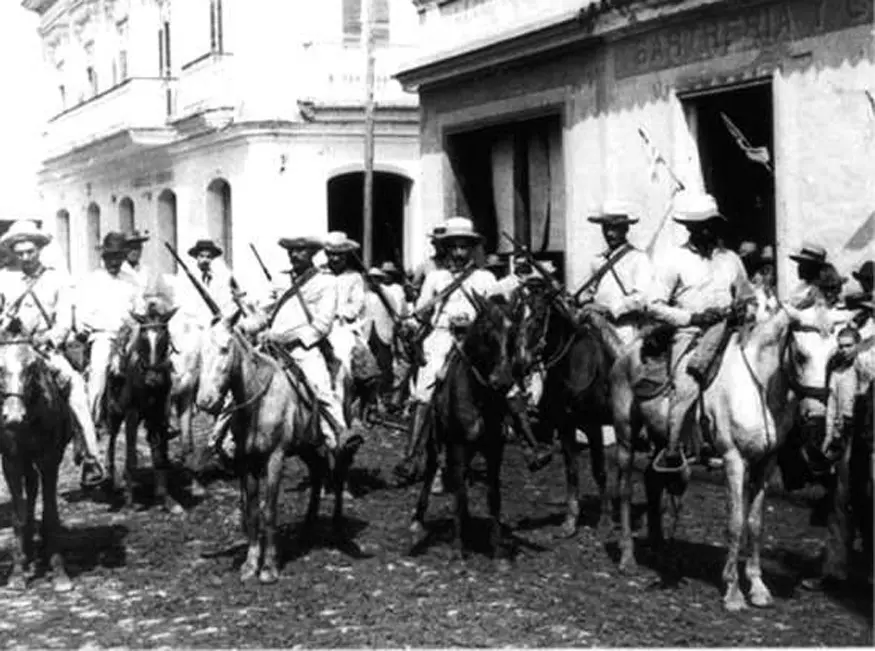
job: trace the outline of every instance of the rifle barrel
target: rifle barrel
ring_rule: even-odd
[[[219,316],[221,313],[221,309],[205,287],[201,284],[193,274],[174,248],[169,242],[165,241],[165,246],[172,256],[182,269],[194,286],[196,290],[207,305],[214,316]]]

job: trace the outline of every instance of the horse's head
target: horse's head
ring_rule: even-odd
[[[28,405],[32,405],[36,383],[36,375],[38,363],[41,359],[28,339],[8,335],[0,338],[0,395],[2,399],[1,413],[3,428],[12,429],[23,427],[26,421]]]
[[[165,312],[152,307],[144,314],[130,313],[137,325],[135,332],[132,337],[129,355],[133,367],[143,373],[143,381],[147,387],[154,388],[167,383],[169,378],[171,344],[168,324],[176,312],[176,308]]]
[[[239,362],[240,349],[233,329],[241,314],[239,310],[234,315],[216,320],[206,332],[202,342],[200,354],[200,369],[198,378],[197,405],[207,413],[216,414],[222,407],[224,399],[230,387],[234,369]]]
[[[508,303],[503,296],[493,296],[487,299],[478,298],[478,314],[469,328],[463,344],[463,350],[489,388],[502,393],[508,391],[514,384],[513,365],[518,340],[513,336],[514,326]]]
[[[790,311],[790,321],[785,346],[786,350],[785,362],[788,366],[792,388],[800,402],[800,412],[804,420],[824,416],[827,394],[826,381],[828,364],[836,348],[833,334],[835,324],[828,309],[820,305],[816,305],[803,310]]]

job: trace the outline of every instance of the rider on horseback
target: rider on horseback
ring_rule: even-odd
[[[59,351],[66,340],[72,326],[71,282],[67,274],[53,267],[44,265],[40,259],[41,250],[51,239],[49,235],[43,233],[29,219],[14,222],[0,240],[0,245],[11,251],[17,260],[19,269],[5,270],[0,277],[0,291],[5,309],[15,309],[15,314],[27,331],[33,333],[33,341],[44,345],[47,364],[55,371],[62,386],[68,387],[66,393],[69,408],[78,424],[74,429],[84,450],[81,482],[83,486],[95,486],[104,480],[104,471],[98,459],[99,451],[94,424],[89,409],[84,380]]]

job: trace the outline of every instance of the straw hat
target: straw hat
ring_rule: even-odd
[[[456,240],[467,240],[472,243],[476,243],[482,241],[482,236],[476,232],[473,222],[466,217],[450,217],[446,222],[444,232],[434,236],[437,241],[442,242],[446,242],[451,239]]]
[[[380,267],[380,270],[388,277],[394,279],[400,274],[399,270],[393,262],[389,261],[384,261]]]
[[[711,194],[696,192],[679,192],[675,198],[673,204],[674,220],[684,225],[703,223],[713,219],[727,220],[719,211],[716,201]]]
[[[328,233],[324,240],[323,244],[324,248],[327,253],[343,253],[353,251],[360,249],[360,244],[350,239],[345,232],[339,231],[333,231]]]
[[[278,245],[283,248],[288,250],[305,249],[309,249],[318,250],[323,248],[323,243],[322,239],[314,235],[303,235],[305,236],[287,237],[278,239]]]
[[[489,269],[503,269],[505,265],[504,261],[496,254],[493,253],[486,256],[484,264],[484,268]]]
[[[591,223],[606,225],[629,225],[639,222],[638,218],[634,216],[637,212],[631,203],[615,200],[608,200],[603,203],[596,212],[587,218]]]
[[[827,253],[824,247],[817,244],[809,243],[803,243],[799,251],[789,256],[790,259],[798,263],[810,263],[820,265],[826,264]]]
[[[188,250],[188,255],[192,257],[197,257],[200,252],[208,252],[213,259],[221,255],[222,255],[222,249],[210,239],[198,239],[195,245]]]
[[[141,232],[135,229],[127,236],[127,241],[129,245],[133,246],[134,245],[142,244],[150,239],[150,236],[148,231]]]
[[[366,275],[373,278],[384,279],[388,278],[387,274],[380,268],[376,267],[373,267],[368,270]]]
[[[17,243],[24,241],[29,241],[39,248],[46,246],[51,240],[51,236],[42,232],[41,230],[33,220],[22,219],[12,223],[7,231],[0,239],[0,245],[11,248]]]

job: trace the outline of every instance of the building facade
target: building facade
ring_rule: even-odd
[[[153,237],[144,250],[144,261],[164,273],[177,270],[162,242],[168,241],[184,251],[198,238],[211,237],[221,245],[242,286],[264,281],[248,244],[253,243],[273,270],[289,265],[275,242],[281,236],[341,229],[361,239],[364,154],[365,50],[362,45],[362,0],[321,0],[318,4],[285,0],[24,0],[23,6],[40,14],[40,34],[56,86],[56,109],[45,131],[45,161],[39,178],[44,209],[75,274],[98,265],[97,245],[108,230],[148,230]],[[408,250],[409,225],[418,215],[418,116],[416,96],[405,92],[391,76],[414,51],[417,15],[409,0],[375,1],[375,230],[373,260],[396,259]]]
[[[418,90],[421,106],[423,230],[453,211],[474,217],[492,248],[505,252],[510,245],[499,233],[507,230],[533,248],[564,262],[567,280],[575,287],[583,281],[589,260],[603,245],[599,231],[585,217],[606,198],[622,198],[639,205],[641,221],[632,231],[632,240],[645,247],[653,240],[656,258],[684,239],[684,230],[665,218],[674,185],[668,166],[685,187],[712,192],[731,224],[731,245],[743,240],[776,246],[779,292],[785,294],[796,280],[788,254],[805,240],[821,243],[844,274],[872,254],[875,224],[875,49],[872,0],[553,0],[548,4],[519,0],[416,0],[424,43],[439,43],[397,76],[408,90]]]

